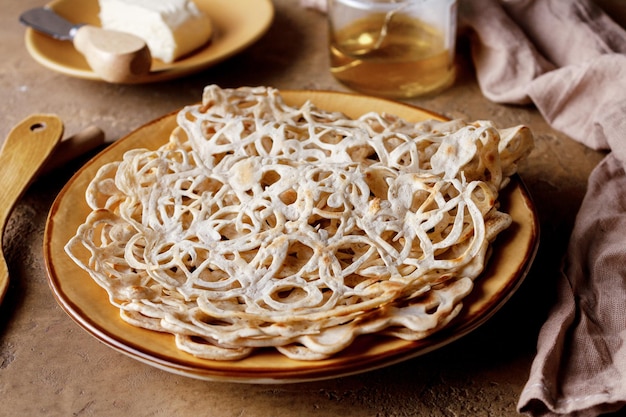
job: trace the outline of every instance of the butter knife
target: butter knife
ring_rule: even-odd
[[[19,18],[20,22],[36,31],[62,41],[71,41],[76,49],[82,54],[93,71],[105,81],[115,83],[133,83],[150,72],[152,60],[148,46],[144,40],[132,34],[104,29],[92,25],[72,23],[64,18],[48,7],[41,7],[26,11]]]

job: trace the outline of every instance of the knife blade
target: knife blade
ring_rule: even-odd
[[[46,34],[56,39],[67,41],[72,41],[77,31],[84,24],[74,24],[59,15],[51,9],[46,7],[42,7],[29,10],[21,14],[19,19],[22,24],[31,27],[35,30]]]

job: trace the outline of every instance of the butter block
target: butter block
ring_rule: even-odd
[[[166,63],[170,63],[207,43],[212,36],[213,28],[209,17],[199,9],[193,1],[187,0],[99,0],[100,11],[99,16],[103,28],[131,33],[145,40],[153,58],[157,58]]]

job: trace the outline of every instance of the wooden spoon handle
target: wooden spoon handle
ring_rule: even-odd
[[[2,199],[0,205],[0,242],[9,216],[15,204],[61,139],[63,132],[63,123],[54,115],[32,115],[13,128],[10,132],[0,150],[0,183],[2,187]],[[0,244],[0,303],[3,298],[8,286],[9,277],[2,249]]]
[[[73,42],[77,50],[83,54],[93,71],[104,80],[113,83],[131,83],[150,72],[152,59],[150,51],[144,40],[131,34],[117,31],[107,30],[89,25],[85,25],[78,28],[74,35]]]
[[[51,115],[32,115],[21,122],[11,130],[0,151],[0,183],[3,187],[2,196],[3,202],[0,206],[0,225],[4,223],[15,202],[21,195],[61,139],[64,129],[62,121],[58,117]]]

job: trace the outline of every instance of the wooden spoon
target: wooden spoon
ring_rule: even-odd
[[[8,290],[9,277],[8,268],[2,248],[2,240],[7,221],[17,200],[21,197],[25,190],[59,142],[62,136],[64,128],[60,119],[52,115],[32,115],[13,128],[6,139],[0,151],[0,183],[3,188],[0,206],[0,304]]]

